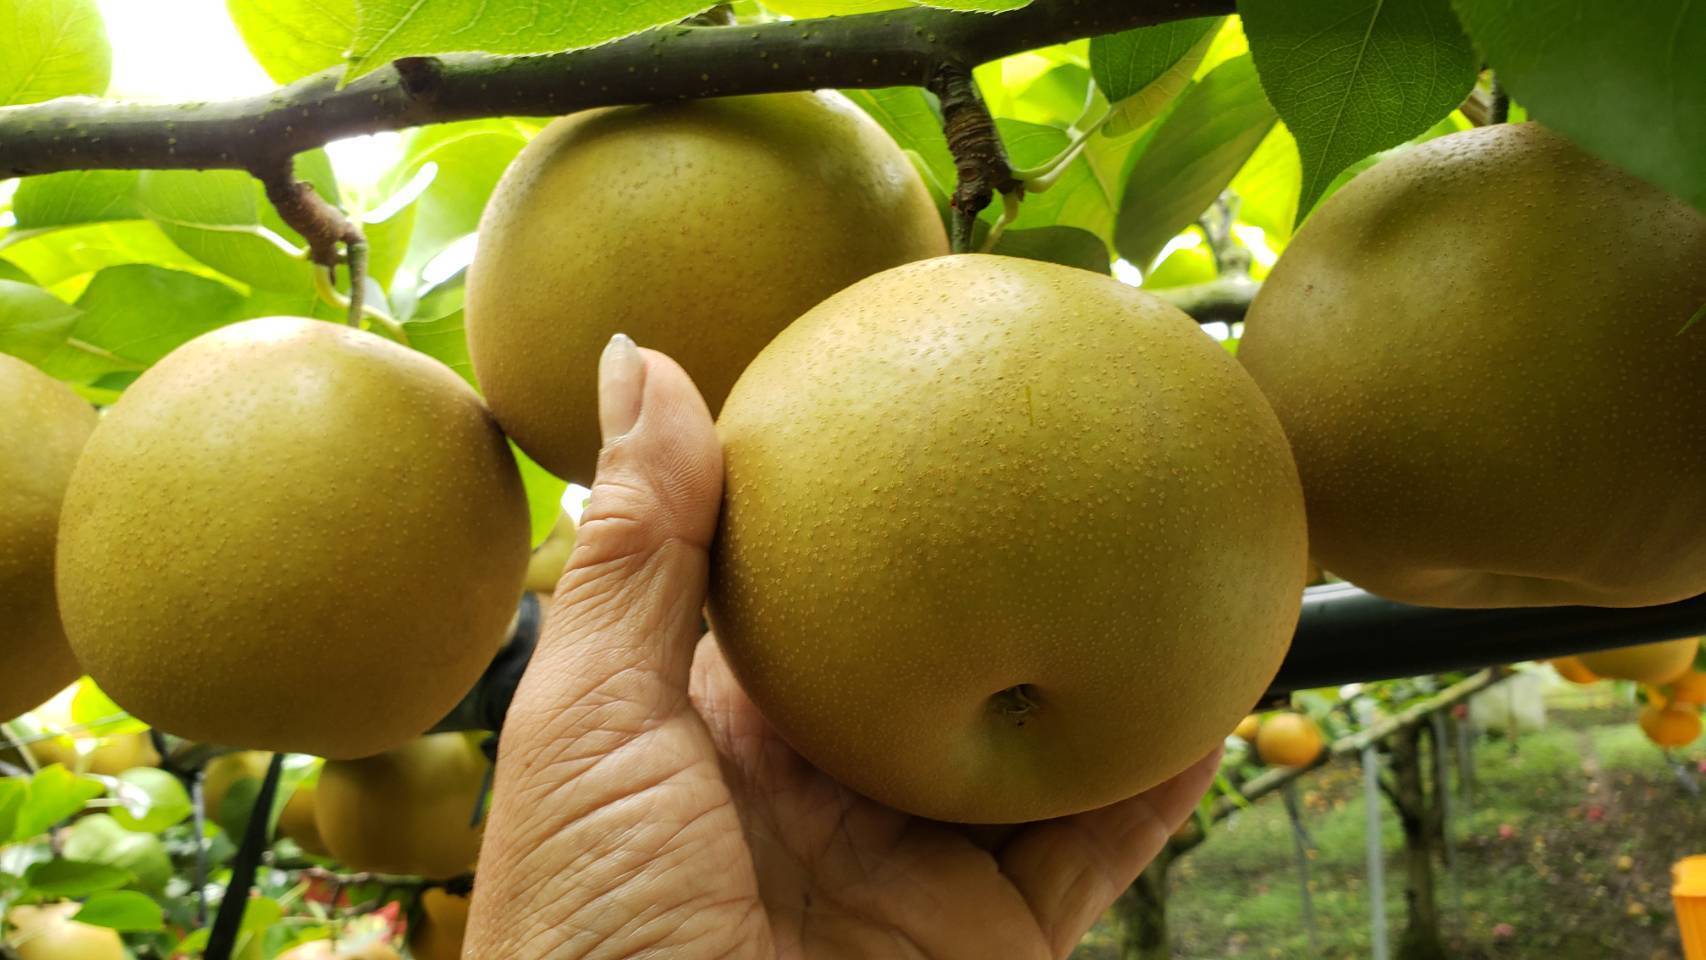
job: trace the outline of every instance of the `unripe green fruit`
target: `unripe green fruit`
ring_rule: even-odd
[[[75,680],[82,673],[65,638],[55,600],[53,569],[61,502],[75,461],[98,419],[94,408],[61,382],[14,357],[0,353],[0,626],[0,720],[7,720],[32,709]]]
[[[585,111],[554,121],[521,152],[493,193],[481,223],[477,252],[468,276],[466,323],[470,354],[485,396],[507,433],[540,464],[564,479],[590,483],[600,439],[596,405],[596,370],[600,351],[619,331],[680,361],[715,414],[742,369],[782,328],[825,297],[878,270],[948,252],[940,215],[914,167],[885,131],[837,93],[776,94]]]
[[[1088,271],[1033,261],[977,255],[940,258],[879,273],[830,298],[790,326],[751,364],[730,396],[717,427],[726,452],[725,505],[713,560],[710,616],[740,684],[783,737],[816,766],[868,796],[911,813],[958,822],[1007,822],[1055,817],[1112,803],[1156,785],[1210,752],[1252,707],[1280,664],[1299,611],[1306,559],[1301,491],[1280,426],[1252,381],[1189,317],[1151,295]]]
[[[1312,553],[1325,569],[1374,593],[1407,603],[1455,607],[1559,605],[1640,606],[1679,600],[1706,591],[1706,394],[1706,322],[1682,329],[1706,301],[1706,216],[1536,125],[1514,123],[1450,134],[1406,151],[1362,173],[1315,211],[1284,253],[1250,308],[1238,355],[1274,405],[1294,449],[1308,504]]]
[[[522,482],[505,440],[476,394],[448,368],[423,354],[342,325],[292,318],[268,318],[223,327],[177,349],[136,381],[97,427],[69,483],[61,527],[57,581],[67,633],[81,662],[114,700],[151,725],[195,741],[340,758],[369,756],[418,735],[444,716],[473,685],[505,637],[528,561],[529,519]]]

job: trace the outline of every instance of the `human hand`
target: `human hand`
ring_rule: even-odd
[[[700,628],[722,485],[722,456],[707,407],[681,367],[661,354],[639,349],[624,337],[612,341],[600,363],[600,419],[606,441],[574,553],[553,601],[539,645],[507,715],[465,953],[476,960],[543,958],[927,958],[931,960],[1063,957],[1188,816],[1215,773],[1218,751],[1170,781],[1130,800],[1074,816],[990,831],[912,817],[841,787],[794,752],[773,732],[735,681],[714,639]]]

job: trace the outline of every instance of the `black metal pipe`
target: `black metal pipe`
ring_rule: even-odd
[[[1262,702],[1271,703],[1297,690],[1452,671],[1469,671],[1498,665],[1706,634],[1706,594],[1668,605],[1637,608],[1553,607],[1461,610],[1412,606],[1382,599],[1345,582],[1307,588],[1292,646]],[[542,614],[534,598],[527,596],[512,638],[462,704],[434,728],[435,732],[450,730],[498,730],[537,639]]]
[[[1346,583],[1310,587],[1305,594],[1299,624],[1290,650],[1270,688],[1269,697],[1314,687],[1479,668],[1595,650],[1706,634],[1706,594],[1668,605],[1636,608],[1605,608],[1573,606],[1461,610],[1412,606],[1382,599]]]

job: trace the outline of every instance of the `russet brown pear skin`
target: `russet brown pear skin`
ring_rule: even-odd
[[[1452,134],[1407,150],[1359,175],[1314,212],[1285,251],[1251,307],[1238,353],[1284,423],[1304,483],[1314,555],[1325,569],[1374,593],[1406,603],[1451,607],[1505,607],[1572,604],[1619,607],[1661,604],[1706,592],[1706,468],[1706,322],[1682,329],[1706,301],[1706,215],[1533,123],[1498,125]]]
[[[883,129],[838,93],[770,94],[580,112],[554,121],[520,153],[495,190],[481,222],[477,252],[469,272],[466,325],[470,354],[484,394],[506,431],[530,456],[559,477],[589,484],[599,446],[595,375],[600,351],[618,331],[681,362],[714,412],[748,362],[787,324],[829,295],[883,268],[948,253],[946,236],[936,206],[911,162]]]
[[[739,681],[777,731],[806,758],[853,789],[907,812],[949,821],[995,823],[1051,818],[1112,803],[1165,781],[1210,751],[1246,715],[1277,669],[1297,620],[1306,563],[1305,522],[1298,478],[1277,419],[1245,372],[1187,316],[1152,295],[1094,273],[1036,261],[966,254],[906,265],[873,276],[828,299],[785,330],[741,376],[717,423],[726,458],[725,506],[713,555],[710,619]]]

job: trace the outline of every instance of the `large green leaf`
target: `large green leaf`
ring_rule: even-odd
[[[502,173],[527,141],[530,131],[528,125],[513,119],[502,118],[429,126],[414,132],[387,188],[391,191],[403,191],[414,177],[430,175],[432,179],[415,203],[414,226],[403,268],[411,276],[452,242],[475,231],[486,202]]]
[[[1266,100],[1248,54],[1226,61],[1188,89],[1158,127],[1129,174],[1120,204],[1114,237],[1117,251],[1141,269],[1147,268],[1167,242],[1206,211],[1257,148],[1278,118]]]
[[[948,149],[940,117],[931,97],[920,88],[911,86],[842,91],[845,95],[878,122],[919,164],[921,173],[940,195],[950,194],[954,187],[956,176],[953,158]]]
[[[26,840],[43,834],[50,828],[81,810],[87,802],[104,792],[101,783],[93,778],[76,775],[56,762],[39,770],[30,778],[28,794],[18,810],[11,840]],[[128,878],[121,878],[115,886],[120,886]]]
[[[1019,9],[1030,4],[1034,0],[915,0],[921,5],[946,9],[992,13]]]
[[[1009,225],[1016,229],[1062,226],[1077,227],[1107,242],[1111,239],[1114,213],[1108,197],[1084,157],[1074,159],[1046,192],[1027,195],[1020,208],[1020,215]],[[997,118],[997,126],[1013,165],[1018,168],[1037,167],[1060,155],[1070,145],[1071,139],[1066,132],[1055,127],[1002,118]],[[999,216],[1002,204],[997,201],[983,212],[984,218],[992,221]]]
[[[144,264],[112,266],[97,273],[75,305],[83,311],[74,331],[77,338],[141,368],[152,364],[188,340],[231,322],[243,296],[224,284],[188,273]]]
[[[535,0],[491,0],[473,5],[460,0],[356,0],[358,19],[347,76],[352,79],[400,57],[458,52],[483,52],[501,54],[533,54],[588,47],[685,19],[714,5],[704,0],[586,0],[571,4],[543,4]]]
[[[66,857],[73,860],[107,865],[126,871],[134,880],[127,881],[141,889],[156,892],[164,889],[172,876],[172,866],[168,852],[162,840],[151,833],[137,832],[127,829],[114,817],[103,813],[94,813],[79,819],[65,833],[63,850]],[[169,777],[167,773],[149,768],[138,768]],[[186,816],[188,804],[187,798],[184,804]]]
[[[1214,17],[1170,22],[1092,39],[1090,43],[1090,68],[1100,89],[1108,99],[1113,115],[1106,121],[1105,131],[1111,137],[1133,131],[1160,115],[1168,102],[1182,91],[1208,50],[1226,18]]]
[[[65,344],[80,315],[80,311],[37,286],[14,281],[0,280],[0,353],[10,354],[53,373],[48,362]]]
[[[213,276],[216,272],[183,252],[151,221],[137,220],[83,225],[38,231],[12,233],[0,242],[7,259],[28,273],[33,281],[68,299],[75,299],[95,272],[110,266],[127,263],[148,263]]]
[[[114,798],[119,804],[111,814],[118,825],[127,830],[156,834],[185,820],[192,812],[192,802],[182,783],[172,774],[154,767],[138,767],[118,774],[119,785],[114,791]]]
[[[1666,189],[1700,209],[1706,211],[1706,5],[1689,0],[1643,0],[1633,3],[1593,3],[1575,0],[1453,0],[1458,13],[1506,87],[1536,118],[1610,161]]]
[[[1301,164],[1295,140],[1283,122],[1276,123],[1231,183],[1229,188],[1240,197],[1239,219],[1262,229],[1276,250],[1289,241],[1296,223],[1301,190]]]
[[[132,891],[111,891],[96,894],[88,899],[71,919],[76,922],[128,932],[157,932],[165,929],[163,911],[159,904],[145,895]]]
[[[19,231],[108,221],[136,219],[142,216],[135,202],[135,191],[139,176],[136,171],[86,170],[23,178],[13,199],[13,210]]]
[[[25,872],[25,883],[32,892],[47,898],[80,897],[103,891],[118,889],[132,880],[129,871],[108,865],[65,859],[55,859],[34,864]]]
[[[459,308],[447,315],[413,320],[406,323],[405,327],[411,346],[443,363],[472,385],[477,385],[466,344],[463,313]]]
[[[1006,230],[989,252],[996,254],[1056,263],[1105,274],[1111,271],[1108,249],[1103,241],[1092,234],[1076,228],[1055,226],[1024,230]],[[979,220],[974,230],[974,246],[981,247],[988,233],[989,225]]]
[[[137,197],[143,210],[179,248],[199,261],[249,285],[276,290],[300,290],[312,286],[311,266],[293,242],[262,223],[260,184],[242,171],[148,170],[141,174]]]
[[[1243,24],[1267,96],[1296,139],[1302,160],[1301,218],[1315,204],[1335,175],[1363,157],[1403,142],[1429,128],[1462,102],[1474,85],[1477,68],[1475,53],[1446,0],[1239,0]]]
[[[102,20],[95,0],[0,0],[0,106],[38,102],[62,96],[81,94],[97,95],[105,92],[110,77],[111,53]]]
[[[798,19],[815,18],[828,16],[857,14],[907,8],[915,5],[909,0],[764,0],[763,5],[768,10]]]
[[[341,63],[354,38],[356,26],[356,12],[353,0],[227,0],[227,9],[249,51],[274,81],[283,84]]]

